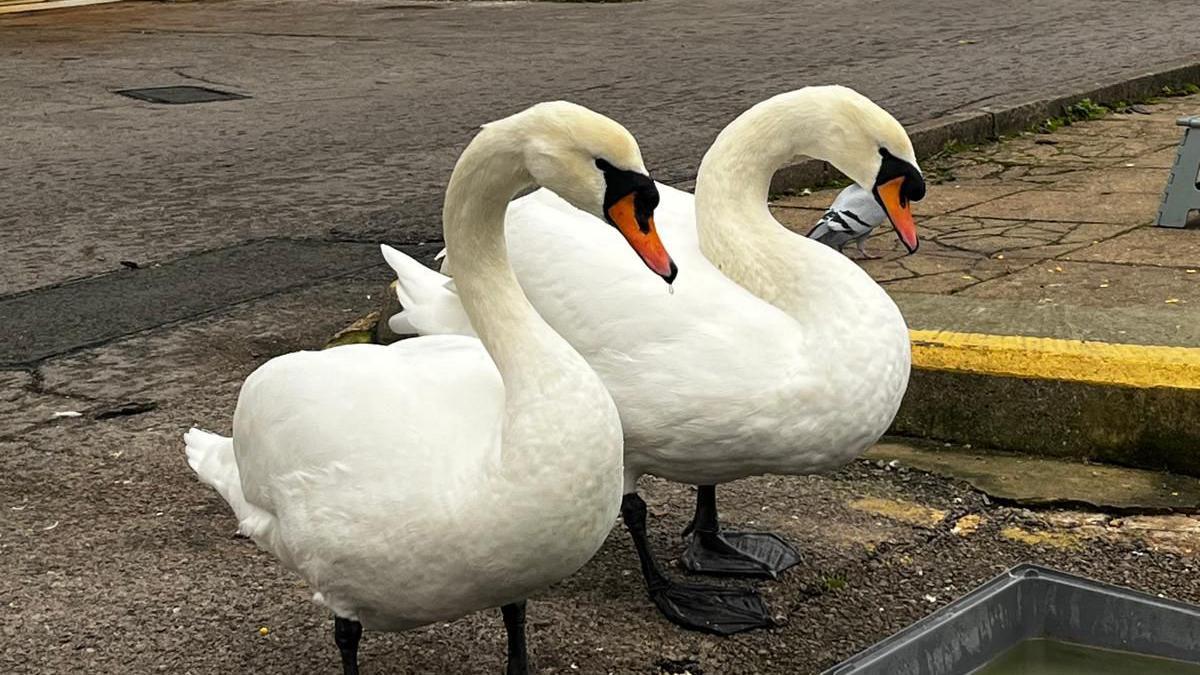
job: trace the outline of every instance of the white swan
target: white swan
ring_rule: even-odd
[[[232,439],[193,429],[185,435],[189,465],[233,507],[241,531],[310,583],[316,601],[335,613],[335,636],[346,674],[357,673],[357,644],[363,629],[402,630],[501,605],[509,637],[509,673],[526,673],[523,625],[525,597],[579,569],[602,544],[617,512],[622,492],[622,434],[616,409],[602,382],[576,351],[541,320],[520,289],[506,258],[503,215],[509,199],[532,182],[543,185],[620,229],[650,267],[669,280],[676,272],[654,232],[651,216],[657,195],[633,138],[617,123],[577,105],[548,102],[484,127],[464,151],[449,181],[443,216],[446,242],[458,262],[459,298],[480,339],[451,336],[417,338],[396,346],[352,345],[319,352],[299,352],[272,359],[245,380],[234,416]]]
[[[913,251],[918,243],[908,201],[922,198],[925,186],[907,133],[891,115],[862,95],[843,87],[811,87],[779,95],[748,109],[720,134],[700,165],[695,196],[660,184],[661,203],[655,214],[662,238],[685,270],[668,296],[634,272],[635,262],[621,255],[618,237],[597,227],[554,232],[562,218],[591,219],[544,190],[515,201],[508,210],[508,240],[518,280],[542,315],[583,354],[604,380],[618,406],[626,436],[626,491],[621,512],[634,538],[651,598],[670,620],[689,628],[725,633],[771,624],[766,608],[755,593],[671,583],[654,560],[645,537],[645,505],[636,493],[636,480],[643,472],[700,486],[692,539],[681,561],[693,571],[770,577],[799,560],[795,552],[775,535],[719,532],[714,485],[759,473],[805,474],[837,468],[863,452],[885,432],[898,408],[909,377],[910,355],[906,324],[893,301],[863,270],[833,249],[785,229],[769,213],[767,198],[772,174],[802,154],[827,160],[879,200],[904,244]],[[392,321],[397,332],[471,332],[445,276],[426,270],[414,275],[407,266],[396,268],[404,311]],[[457,272],[461,260],[452,249],[446,263]]]

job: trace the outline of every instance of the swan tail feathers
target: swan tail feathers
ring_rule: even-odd
[[[239,523],[238,533],[256,539],[267,530],[274,519],[272,515],[247,501],[244,496],[233,446],[233,439],[196,428],[192,428],[184,434],[184,439],[188,464],[197,475],[198,479],[216,490],[232,509]]]
[[[425,266],[409,256],[391,247],[383,245],[381,251],[385,259],[397,276],[396,293],[403,310],[388,319],[388,324],[392,331],[400,335],[432,335],[449,334],[474,336],[475,333],[463,308],[452,279]]]

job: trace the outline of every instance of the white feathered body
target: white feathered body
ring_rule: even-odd
[[[886,431],[897,411],[908,381],[910,355],[907,328],[895,304],[863,270],[834,250],[799,236],[792,236],[811,269],[819,270],[814,287],[802,289],[804,322],[733,283],[710,263],[698,246],[693,196],[659,183],[661,202],[655,216],[657,229],[681,270],[671,292],[644,271],[613,228],[604,228],[545,189],[514,201],[507,213],[509,256],[522,286],[539,313],[590,362],[616,401],[625,435],[627,486],[642,472],[693,484],[716,484],[758,474],[807,474],[836,468],[862,453]],[[462,317],[449,303],[441,314],[426,312],[415,323],[403,314],[393,324],[409,324],[421,333],[461,332]],[[430,293],[444,293],[447,278],[425,282]],[[397,268],[401,287],[421,286]],[[453,251],[443,271],[453,272]],[[419,310],[422,292],[415,290]]]
[[[539,397],[560,405],[510,405],[518,414],[506,418],[504,385],[491,358],[474,337],[436,336],[413,339],[393,346],[352,345],[319,352],[298,352],[271,360],[248,377],[239,396],[232,441],[194,430],[188,434],[189,457],[201,478],[218,489],[238,514],[240,529],[312,585],[315,600],[342,617],[356,619],[370,630],[401,630],[520,600],[578,570],[602,544],[617,512],[621,484],[620,429],[616,411],[595,378],[545,376]],[[522,456],[546,461],[501,460],[501,436],[520,440]]]

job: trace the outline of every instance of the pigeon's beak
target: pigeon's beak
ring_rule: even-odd
[[[630,193],[614,203],[608,208],[605,214],[610,223],[618,230],[650,270],[662,277],[668,284],[673,282],[677,275],[678,269],[663,245],[656,231],[652,214],[637,208],[635,193]]]
[[[917,251],[919,244],[916,227],[911,210],[909,200],[903,195],[902,188],[905,177],[897,177],[879,185],[874,188],[875,197],[883,207],[899,239],[911,255]]]

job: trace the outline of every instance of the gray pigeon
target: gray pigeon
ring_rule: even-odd
[[[852,240],[864,258],[873,259],[880,257],[867,253],[864,247],[866,240],[875,229],[887,219],[886,214],[873,195],[856,184],[851,184],[840,192],[831,206],[816,224],[807,236],[839,251]]]

